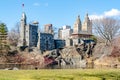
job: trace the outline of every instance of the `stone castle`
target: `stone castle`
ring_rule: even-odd
[[[54,39],[54,34],[52,26],[52,24],[46,24],[44,27],[44,32],[39,31],[38,26],[39,23],[36,21],[32,22],[34,23],[27,24],[27,18],[25,13],[22,13],[22,15],[20,25],[20,38],[18,44],[18,46],[20,46],[35,47],[42,51],[51,50],[59,48],[63,48],[65,46],[72,46],[76,44],[79,44],[81,39],[86,39],[90,38],[90,37],[92,34],[92,23],[89,18],[88,15],[89,14],[86,14],[85,19],[83,23],[82,25],[81,23],[80,16],[78,16],[76,22],[75,22],[73,30],[69,27],[71,26],[64,26],[63,28],[59,29],[58,33],[59,39]]]
[[[54,43],[54,37],[52,33],[52,28],[49,28],[49,25],[45,26],[46,28],[45,27],[45,32],[43,33],[39,31],[38,26],[39,23],[36,21],[35,21],[32,23],[31,24],[27,24],[27,18],[25,13],[23,13],[21,18],[20,29],[20,39],[18,45],[19,46],[25,46],[32,47],[36,47],[41,50],[43,51],[46,50],[50,50],[55,49],[55,44],[54,46],[55,41]],[[51,24],[50,27],[52,27]]]

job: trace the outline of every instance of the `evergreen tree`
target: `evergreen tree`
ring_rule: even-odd
[[[8,33],[7,27],[5,23],[0,23],[0,52],[1,54],[6,53],[7,53],[9,45],[8,47],[7,43],[7,31]]]
[[[0,23],[0,34],[7,34],[8,30],[6,24],[2,23]]]

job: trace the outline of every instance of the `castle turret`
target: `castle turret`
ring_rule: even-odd
[[[74,29],[73,33],[76,34],[80,34],[81,28],[81,23],[80,16],[78,16],[76,21],[74,25]]]
[[[21,21],[20,26],[20,43],[21,45],[19,46],[26,46],[26,38],[25,40],[26,34],[25,35],[26,31],[25,33],[26,29],[26,23],[27,25],[26,20],[27,19],[25,13],[22,13]]]
[[[21,19],[21,22],[23,22],[23,25],[26,25],[26,19],[27,21],[26,15],[23,11]]]
[[[89,18],[88,16],[88,12],[85,17],[84,21],[82,25],[82,31],[86,31],[88,35],[89,34],[92,34],[92,23]]]

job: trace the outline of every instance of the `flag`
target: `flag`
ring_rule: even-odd
[[[24,7],[24,4],[22,4],[22,7]]]

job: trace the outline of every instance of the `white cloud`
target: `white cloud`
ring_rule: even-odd
[[[120,16],[120,10],[116,9],[112,9],[109,11],[105,11],[103,14],[99,15],[97,14],[89,15],[90,19],[99,19],[105,17],[116,17]]]
[[[109,16],[111,17],[114,16],[112,17],[116,16],[120,16],[120,10],[116,9],[112,9],[112,10],[105,12],[104,13],[105,16]]]
[[[37,3],[33,3],[33,6],[43,6],[47,7],[48,5],[48,3],[41,3],[35,2]]]
[[[37,2],[32,5],[36,6],[40,6],[40,3],[37,3]]]

